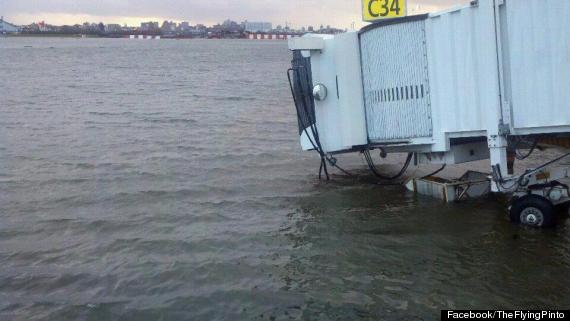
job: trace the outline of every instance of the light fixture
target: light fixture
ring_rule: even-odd
[[[322,101],[326,99],[327,95],[327,87],[322,84],[318,84],[313,87],[313,97],[318,101]]]

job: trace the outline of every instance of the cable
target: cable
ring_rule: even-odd
[[[507,187],[504,186],[505,181],[502,176],[500,169],[497,164],[492,166],[493,174],[493,179],[498,186],[504,190],[517,190],[521,187],[525,187],[528,186],[529,182],[526,177],[541,170],[542,169],[547,167],[565,158],[570,156],[570,153],[566,153],[536,168],[531,169],[527,169],[517,180],[513,182],[511,186]]]
[[[340,167],[337,163],[337,159],[333,157],[330,155],[327,156],[327,161],[328,161],[330,165],[338,169],[338,170],[351,177],[355,177],[357,176]]]
[[[434,172],[423,177],[421,178],[424,179],[434,176],[438,174],[444,170],[446,168],[447,164],[443,164],[441,168],[440,168]]]
[[[325,175],[328,182],[330,178],[327,164],[339,170],[349,176],[353,177],[355,176],[337,164],[337,159],[328,154],[325,153],[321,144],[318,130],[315,119],[311,114],[307,105],[307,101],[313,101],[312,91],[306,94],[304,90],[310,83],[308,72],[304,66],[294,68],[290,68],[287,72],[290,87],[297,113],[299,123],[302,128],[302,132],[306,135],[314,150],[317,151],[321,159],[319,170],[319,179],[322,179],[323,172]],[[301,78],[301,70],[304,70],[305,79],[304,80],[307,86],[303,86],[303,78]],[[299,89],[296,94],[295,88]]]
[[[375,165],[374,164],[372,157],[370,154],[370,149],[366,149],[368,150],[363,151],[364,156],[371,172],[377,177],[384,180],[394,180],[399,178],[405,173],[409,166],[413,157],[413,153],[409,153],[406,160],[404,165],[398,174],[397,174],[393,176],[386,176],[379,173]]]
[[[329,154],[325,153],[321,143],[315,117],[309,110],[308,102],[312,102],[314,98],[310,89],[305,92],[310,83],[309,73],[306,67],[302,65],[288,69],[287,74],[291,91],[296,109],[299,123],[302,129],[301,133],[306,135],[312,147],[319,155],[321,159],[319,170],[319,179],[322,179],[323,172],[328,182],[331,179],[327,169],[329,165],[337,169],[343,173],[351,177],[357,177],[339,166],[336,158]],[[367,160],[368,165],[371,171],[379,178],[385,180],[394,180],[400,178],[408,168],[413,157],[413,153],[409,153],[404,166],[398,174],[391,177],[382,175],[378,172],[370,155],[369,150],[363,152]]]
[[[524,160],[531,156],[535,150],[538,145],[539,139],[540,141],[540,136],[536,138],[534,142],[533,142],[529,151],[527,154],[523,155],[519,153],[519,145],[523,142],[523,138],[519,138],[514,147],[515,156],[517,160]]]
[[[530,174],[529,173],[536,172],[557,162],[569,156],[570,156],[570,153],[567,153],[560,156],[555,159],[544,164],[538,167],[528,171],[528,173],[526,175]]]
[[[324,154],[321,147],[316,128],[313,127],[306,105],[306,98],[303,94],[301,80],[299,73],[299,68],[290,68],[287,72],[289,82],[292,95],[296,108],[298,120],[302,129],[312,146],[314,150],[318,152],[321,158],[319,173],[319,179],[322,179],[323,169],[328,180],[330,180],[324,159]],[[302,98],[301,102],[299,102],[299,98],[295,91],[292,77],[292,73],[298,87],[300,89]],[[307,128],[310,128],[312,135],[308,132]]]

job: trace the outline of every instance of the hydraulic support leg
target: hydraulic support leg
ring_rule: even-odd
[[[491,165],[494,169],[494,173],[498,174],[499,177],[494,177],[497,175],[493,175],[493,180],[491,186],[492,192],[501,192],[502,190],[501,185],[495,180],[507,178],[509,174],[508,165],[508,153],[507,149],[508,143],[506,137],[497,135],[493,135],[488,137],[488,144],[490,151],[490,157]]]

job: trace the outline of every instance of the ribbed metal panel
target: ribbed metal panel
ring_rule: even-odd
[[[488,1],[480,1],[475,5],[432,16],[426,21],[426,32],[430,82],[430,93],[434,130],[434,139],[439,144],[439,148],[446,148],[446,133],[458,133],[462,135],[481,135],[482,131],[493,129],[497,130],[499,121],[498,112],[500,108],[500,92],[497,61],[497,49],[495,40],[494,10],[493,4]]]
[[[426,46],[425,20],[420,20],[382,26],[368,30],[361,35],[361,47],[363,78],[367,123],[369,139],[373,142],[379,142],[413,138],[430,137],[432,132],[429,79]]]
[[[570,0],[510,0],[505,2],[507,14],[502,16],[503,34],[504,47],[509,49],[506,52],[505,66],[507,77],[507,90],[511,90],[510,96],[513,115],[513,126],[517,129],[534,128],[539,132],[548,132],[540,127],[570,126],[570,67]]]

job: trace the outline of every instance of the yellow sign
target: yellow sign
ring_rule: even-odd
[[[391,18],[404,17],[407,15],[407,0],[362,0],[363,8],[363,20],[368,22],[385,19]]]

